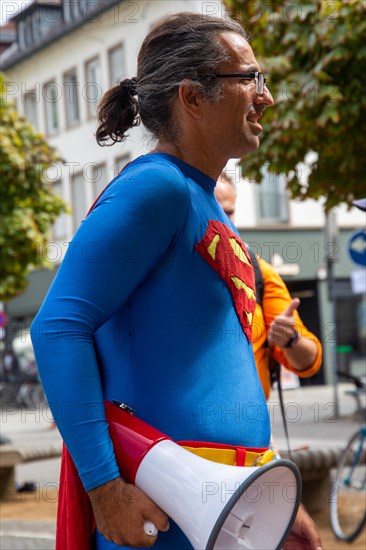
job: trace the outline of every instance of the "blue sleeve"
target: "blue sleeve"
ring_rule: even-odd
[[[116,462],[104,414],[102,387],[94,344],[94,333],[117,312],[137,287],[168,253],[179,233],[188,209],[189,195],[185,180],[169,165],[162,168],[136,164],[124,172],[107,189],[80,227],[71,243],[57,275],[40,310],[32,324],[31,332],[37,363],[48,400],[62,436],[74,460],[86,490],[94,488],[120,475]]]

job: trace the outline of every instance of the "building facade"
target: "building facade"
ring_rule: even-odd
[[[154,22],[169,13],[189,11],[226,17],[220,1],[209,2],[190,0],[103,0],[40,0],[32,3],[11,19],[16,28],[16,41],[2,53],[2,66],[8,81],[8,100],[14,100],[17,107],[60,153],[65,162],[50,167],[46,173],[56,192],[62,195],[71,208],[70,213],[61,215],[54,226],[49,244],[41,251],[54,266],[53,270],[41,270],[30,273],[28,291],[6,304],[9,337],[25,332],[41,303],[74,233],[90,206],[105,186],[129,160],[148,151],[152,145],[151,138],[142,127],[134,128],[126,142],[112,147],[99,147],[95,139],[97,102],[109,86],[136,74],[136,56],[143,39]],[[365,306],[362,296],[352,291],[351,274],[357,267],[349,258],[347,251],[350,235],[365,222],[361,212],[340,207],[336,209],[337,240],[325,236],[325,219],[321,203],[313,201],[296,202],[289,199],[284,178],[265,173],[260,185],[243,180],[234,161],[230,161],[227,170],[237,182],[238,201],[236,222],[244,240],[275,266],[287,283],[291,292],[302,299],[300,312],[306,323],[325,343],[325,368],[313,382],[332,382],[334,343],[352,346],[355,354],[364,352],[366,347]],[[334,302],[329,302],[327,268],[332,258],[335,278]]]

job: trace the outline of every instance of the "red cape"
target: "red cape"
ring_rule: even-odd
[[[92,543],[93,533],[96,526],[93,514],[91,503],[82,483],[74,463],[65,445],[63,445],[58,502],[56,537],[56,550],[92,550],[93,546]]]

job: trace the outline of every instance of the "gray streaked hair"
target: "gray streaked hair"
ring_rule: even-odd
[[[144,40],[138,58],[137,86],[139,97],[141,119],[145,126],[157,137],[163,136],[171,139],[175,133],[174,123],[171,119],[171,107],[181,82],[186,79],[193,81],[199,89],[204,99],[216,102],[222,98],[222,82],[215,78],[209,77],[209,73],[214,73],[217,68],[230,59],[227,49],[217,38],[218,33],[231,31],[240,34],[246,39],[245,30],[235,21],[203,16],[199,14],[189,13],[181,13],[166,18],[155,26]]]

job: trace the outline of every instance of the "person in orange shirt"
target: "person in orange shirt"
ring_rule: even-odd
[[[302,378],[313,376],[319,370],[322,360],[322,347],[316,336],[309,331],[303,323],[297,311],[301,301],[297,298],[292,299],[284,282],[271,266],[261,258],[257,258],[263,277],[264,287],[262,306],[257,304],[254,316],[254,326],[257,331],[256,338],[253,339],[253,347],[257,368],[267,400],[270,393],[270,381],[268,365],[269,360],[268,356],[270,352],[276,361]]]
[[[301,300],[297,298],[292,299],[284,282],[271,265],[256,255],[258,264],[262,274],[264,287],[261,305],[257,303],[253,319],[253,348],[256,365],[266,398],[270,395],[271,386],[270,377],[270,353],[276,361],[301,377],[309,377],[313,375],[319,370],[322,360],[322,348],[318,339],[304,325],[297,311]],[[320,534],[314,522],[303,505],[300,505],[296,519],[289,536],[283,546],[283,550],[321,550],[322,546]],[[215,186],[215,194],[216,198],[229,218],[233,221],[235,212],[236,194],[235,188],[231,178],[222,173]]]
[[[322,348],[318,338],[305,327],[297,311],[301,301],[297,298],[292,299],[284,282],[271,265],[257,255],[257,259],[263,278],[264,290],[261,305],[257,303],[253,319],[253,349],[258,372],[266,398],[270,395],[271,386],[270,377],[270,353],[276,361],[300,377],[311,377],[319,370],[322,360]],[[222,174],[217,183],[215,189],[216,198],[229,218],[233,221],[235,210],[236,192],[232,181],[227,175]]]

